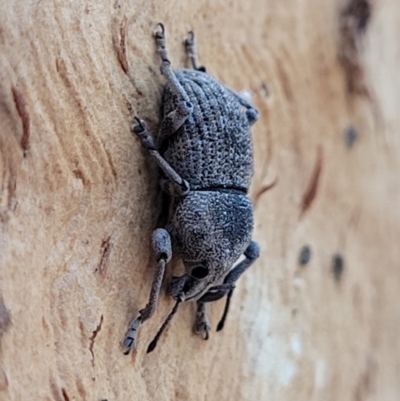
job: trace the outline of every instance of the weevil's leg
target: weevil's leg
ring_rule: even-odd
[[[218,300],[222,298],[235,288],[235,287],[234,283],[230,283],[226,284],[225,283],[220,285],[214,286],[208,289],[208,291],[197,301],[203,303],[213,302]]]
[[[210,326],[206,311],[206,303],[215,301],[232,292],[235,285],[229,284],[223,284],[217,286],[211,287],[197,302],[197,310],[194,328],[195,333],[202,335],[203,339],[207,340],[209,337]]]
[[[219,331],[223,329],[224,325],[229,309],[232,295],[233,295],[233,292],[234,288],[233,288],[228,292],[223,314],[217,326],[217,330],[215,331]]]
[[[193,69],[198,70],[196,71],[206,72],[206,70],[204,66],[198,66],[197,60],[197,56],[195,48],[195,43],[193,30],[188,33],[188,38],[185,39],[185,47],[186,53],[189,58],[191,61]]]
[[[140,139],[142,143],[148,151],[150,155],[164,173],[167,178],[168,184],[164,185],[170,189],[168,190],[176,196],[180,196],[185,195],[189,192],[190,188],[188,182],[181,177],[161,155],[157,149],[155,144],[152,138],[147,131],[144,121],[140,120],[139,118],[135,117],[137,124],[133,125],[131,129]]]
[[[174,100],[173,110],[164,117],[160,129],[159,138],[158,136],[159,143],[162,143],[166,138],[174,133],[181,127],[193,110],[193,106],[188,96],[180,83],[171,67],[171,63],[169,60],[166,45],[164,26],[159,23],[159,28],[154,33],[157,45],[157,50],[160,55],[162,61],[161,68],[161,73],[166,77],[166,89],[170,91]]]
[[[208,340],[209,337],[210,327],[211,329],[207,315],[206,306],[206,304],[202,302],[197,302],[197,308],[195,324],[194,329],[196,333],[202,335],[204,340]]]
[[[152,239],[152,247],[157,263],[157,269],[156,269],[148,302],[145,308],[139,311],[139,316],[132,321],[129,326],[128,331],[123,341],[123,345],[125,349],[125,354],[129,354],[130,351],[135,348],[137,331],[140,325],[142,324],[154,314],[156,308],[164,274],[166,265],[169,261],[171,259],[172,253],[171,241],[169,233],[164,229],[157,229],[153,232]]]
[[[217,327],[217,331],[222,330],[228,313],[231,299],[235,285],[235,283],[244,272],[259,256],[259,246],[256,242],[252,241],[249,245],[244,253],[245,259],[229,272],[225,278],[223,284],[212,287],[198,300],[198,304],[203,304],[207,302],[213,302],[218,300],[227,295],[227,299],[222,318],[221,319]],[[196,328],[198,324],[196,319]]]
[[[241,105],[247,109],[246,114],[249,124],[252,125],[258,120],[259,116],[259,114],[256,108],[246,99],[232,90],[228,88],[227,88],[236,98]]]
[[[251,242],[244,253],[245,259],[240,263],[233,269],[227,275],[224,280],[224,284],[229,285],[233,285],[244,272],[253,264],[255,260],[259,257],[260,251],[259,245],[256,242],[252,241]],[[229,310],[230,302],[233,293],[234,287],[228,292],[227,297],[226,304],[224,310],[223,315],[217,327],[217,332],[223,329],[227,315]]]

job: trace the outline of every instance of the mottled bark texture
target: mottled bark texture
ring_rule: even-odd
[[[400,268],[400,112],[400,2],[396,0],[271,0],[103,1],[1,1],[0,22],[0,400],[31,400],[213,400],[396,401],[400,392]],[[156,168],[129,129],[135,113],[144,119],[153,133],[160,125],[162,83],[152,32],[160,20],[166,25],[173,68],[186,65],[182,41],[189,30],[196,31],[199,61],[212,74],[237,91],[249,93],[261,116],[253,131],[255,146],[255,173],[250,193],[255,207],[255,240],[261,244],[261,256],[238,282],[224,330],[214,333],[224,307],[224,299],[208,307],[213,330],[207,342],[192,333],[196,305],[183,305],[153,353],[146,355],[146,348],[175,302],[162,292],[155,316],[140,330],[137,352],[125,357],[119,346],[129,323],[148,298],[156,261],[150,258],[150,234],[157,225],[162,205]],[[166,276],[178,275],[182,267],[175,257]]]

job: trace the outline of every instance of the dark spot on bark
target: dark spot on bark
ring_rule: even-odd
[[[20,141],[20,145],[23,151],[23,155],[25,158],[30,146],[30,117],[27,109],[26,104],[21,92],[16,88],[12,86],[12,92],[15,105],[22,122],[22,136]]]
[[[303,266],[304,266],[309,263],[310,260],[312,255],[310,247],[307,245],[305,245],[301,250],[299,256],[299,264]]]
[[[80,378],[77,378],[76,380],[76,384],[78,392],[82,398],[81,399],[85,400],[87,395],[86,392],[85,388]]]
[[[318,147],[317,156],[316,162],[314,168],[309,184],[303,196],[301,210],[301,216],[305,213],[307,209],[309,209],[316,197],[320,178],[321,173],[322,169],[323,157],[322,147]]]
[[[117,172],[111,156],[109,151],[106,148],[105,151],[109,165],[111,169],[112,174],[115,181],[117,180]]]
[[[49,386],[50,384],[50,391],[54,400],[59,401],[64,401],[66,400],[62,397],[62,393],[60,393],[59,388],[56,383],[53,377],[52,378],[51,376]]]
[[[292,89],[289,76],[286,71],[284,66],[284,62],[279,59],[276,60],[277,70],[278,76],[285,96],[288,101],[289,102],[293,102],[294,98],[293,90]]]
[[[96,337],[100,331],[102,326],[103,320],[103,315],[101,315],[100,321],[98,325],[94,331],[93,332],[91,337],[89,338],[90,342],[89,346],[89,350],[92,356],[92,363],[94,367],[94,353],[93,351],[94,341]]]
[[[347,148],[351,149],[357,139],[358,135],[356,128],[354,126],[351,126],[347,127],[344,133],[344,137]]]
[[[4,304],[3,298],[0,292],[0,340],[4,333],[6,332],[9,327],[11,323],[10,313]]]
[[[363,33],[366,29],[370,19],[371,15],[371,3],[367,0],[350,0],[348,4],[342,12],[342,17],[346,17],[353,18],[354,20],[355,27],[358,33]]]
[[[125,74],[127,74],[129,69],[126,53],[126,28],[127,20],[126,16],[125,16],[120,26],[119,31],[119,40],[115,39],[114,40],[114,46],[117,56],[118,61],[121,67]]]
[[[63,396],[65,401],[70,401],[70,399],[65,389],[63,388],[61,389],[62,393]]]
[[[338,57],[346,75],[347,88],[349,93],[368,96],[369,94],[364,82],[364,76],[359,54],[359,45],[360,37],[364,34],[371,16],[371,6],[368,0],[350,0],[340,14],[339,21],[340,39],[339,44]]]
[[[368,358],[366,366],[359,379],[354,391],[354,401],[365,401],[370,398],[371,394],[375,392],[376,386],[376,376],[378,368],[377,363],[374,359]]]
[[[264,185],[261,186],[256,192],[254,196],[254,206],[255,208],[261,196],[268,191],[274,187],[278,182],[278,178],[275,178],[271,183]]]
[[[0,369],[0,392],[5,392],[7,389],[9,384],[8,379],[6,373],[3,369]]]
[[[341,279],[343,274],[344,268],[344,261],[343,257],[339,254],[335,254],[333,257],[332,264],[332,272],[336,281],[339,282],[340,282]]]
[[[263,94],[267,99],[270,95],[268,88],[264,82],[262,82],[261,86],[261,90]]]
[[[111,241],[110,243],[111,235],[104,240],[103,241],[101,245],[101,257],[100,262],[98,266],[95,270],[95,272],[97,272],[103,277],[105,277],[107,272],[109,260],[109,258],[112,246]]]
[[[78,168],[77,168],[72,171],[76,179],[81,180],[83,185],[85,186],[86,185],[88,181],[85,177],[85,176],[82,171]]]

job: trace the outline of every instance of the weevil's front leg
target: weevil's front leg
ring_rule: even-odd
[[[185,47],[186,53],[189,58],[191,61],[193,69],[198,70],[196,71],[206,72],[206,70],[204,66],[198,66],[197,61],[197,57],[195,49],[195,44],[194,35],[193,31],[190,31],[188,35],[189,35],[187,39],[185,41]]]
[[[207,316],[206,305],[204,302],[197,302],[197,308],[195,324],[194,329],[196,333],[202,335],[204,340],[208,340],[209,336],[210,326],[209,321]]]
[[[164,229],[157,229],[153,232],[152,239],[152,247],[157,263],[157,269],[156,269],[148,302],[145,308],[139,311],[139,316],[132,321],[129,326],[128,331],[123,341],[123,345],[125,349],[125,354],[129,354],[131,350],[135,348],[138,327],[142,324],[154,314],[156,308],[164,274],[166,265],[170,261],[172,254],[171,240],[168,232]]]
[[[222,330],[229,310],[230,303],[234,288],[234,284],[238,279],[254,262],[258,258],[260,253],[260,249],[259,244],[252,240],[244,253],[245,259],[240,263],[233,269],[227,275],[224,280],[224,284],[228,285],[232,285],[232,289],[228,291],[226,304],[224,310],[223,315],[217,327],[217,331]]]
[[[216,301],[222,298],[226,295],[230,298],[235,287],[233,283],[231,284],[223,284],[212,287],[197,301],[197,310],[194,328],[195,333],[203,336],[203,339],[208,339],[209,337],[210,326],[206,311],[206,303]]]
[[[140,139],[142,143],[148,151],[150,155],[164,173],[167,179],[163,185],[163,189],[167,191],[171,195],[180,196],[185,195],[189,192],[190,188],[188,182],[181,177],[161,155],[157,149],[155,144],[152,138],[149,134],[146,128],[145,122],[139,119],[140,118],[135,117],[137,124],[133,125],[131,129]]]
[[[171,63],[169,59],[166,47],[165,32],[163,24],[159,24],[159,28],[154,33],[157,45],[157,50],[160,55],[162,61],[161,68],[161,73],[166,77],[166,89],[170,91],[174,100],[173,110],[164,117],[160,129],[158,140],[160,144],[169,136],[176,132],[181,127],[193,110],[193,107],[188,96],[180,83],[171,67]]]
[[[233,291],[235,287],[235,283],[238,279],[259,256],[260,251],[259,246],[256,242],[252,241],[249,245],[244,253],[245,259],[229,272],[225,278],[223,284],[212,287],[198,300],[198,308],[205,303],[216,301],[227,295],[227,299],[222,318],[221,319],[217,327],[217,331],[222,330],[227,316]],[[202,327],[201,322],[203,320],[207,321],[207,316],[201,316],[198,312],[196,316],[195,331],[198,333],[202,331],[197,329]],[[202,309],[204,315],[206,309]],[[206,336],[208,337],[208,332],[206,332]]]

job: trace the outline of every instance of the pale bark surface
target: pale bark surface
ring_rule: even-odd
[[[400,1],[390,0],[371,2],[356,0],[351,7],[343,0],[286,0],[84,1],[49,0],[45,1],[2,1],[0,8],[0,400],[123,400],[315,400],[394,401],[400,398],[400,73]],[[156,315],[142,327],[134,356],[123,356],[119,344],[130,321],[147,300],[153,274],[149,237],[157,222],[161,201],[156,169],[129,130],[133,115],[140,114],[155,133],[159,123],[162,85],[152,32],[159,20],[166,25],[170,53],[174,67],[185,65],[182,40],[189,29],[196,31],[200,61],[208,71],[238,91],[248,91],[261,116],[252,133],[255,143],[255,174],[251,190],[256,222],[254,237],[262,247],[262,256],[238,283],[225,329],[204,342],[192,333],[194,305],[184,305],[154,352],[146,356],[145,349],[174,303],[163,291]],[[299,265],[299,252],[305,244],[311,248],[311,260],[304,266]],[[222,300],[209,308],[214,328],[223,310]],[[349,131],[356,138],[351,147],[345,139]],[[334,256],[343,258],[333,271]],[[178,259],[171,266],[178,273]]]

